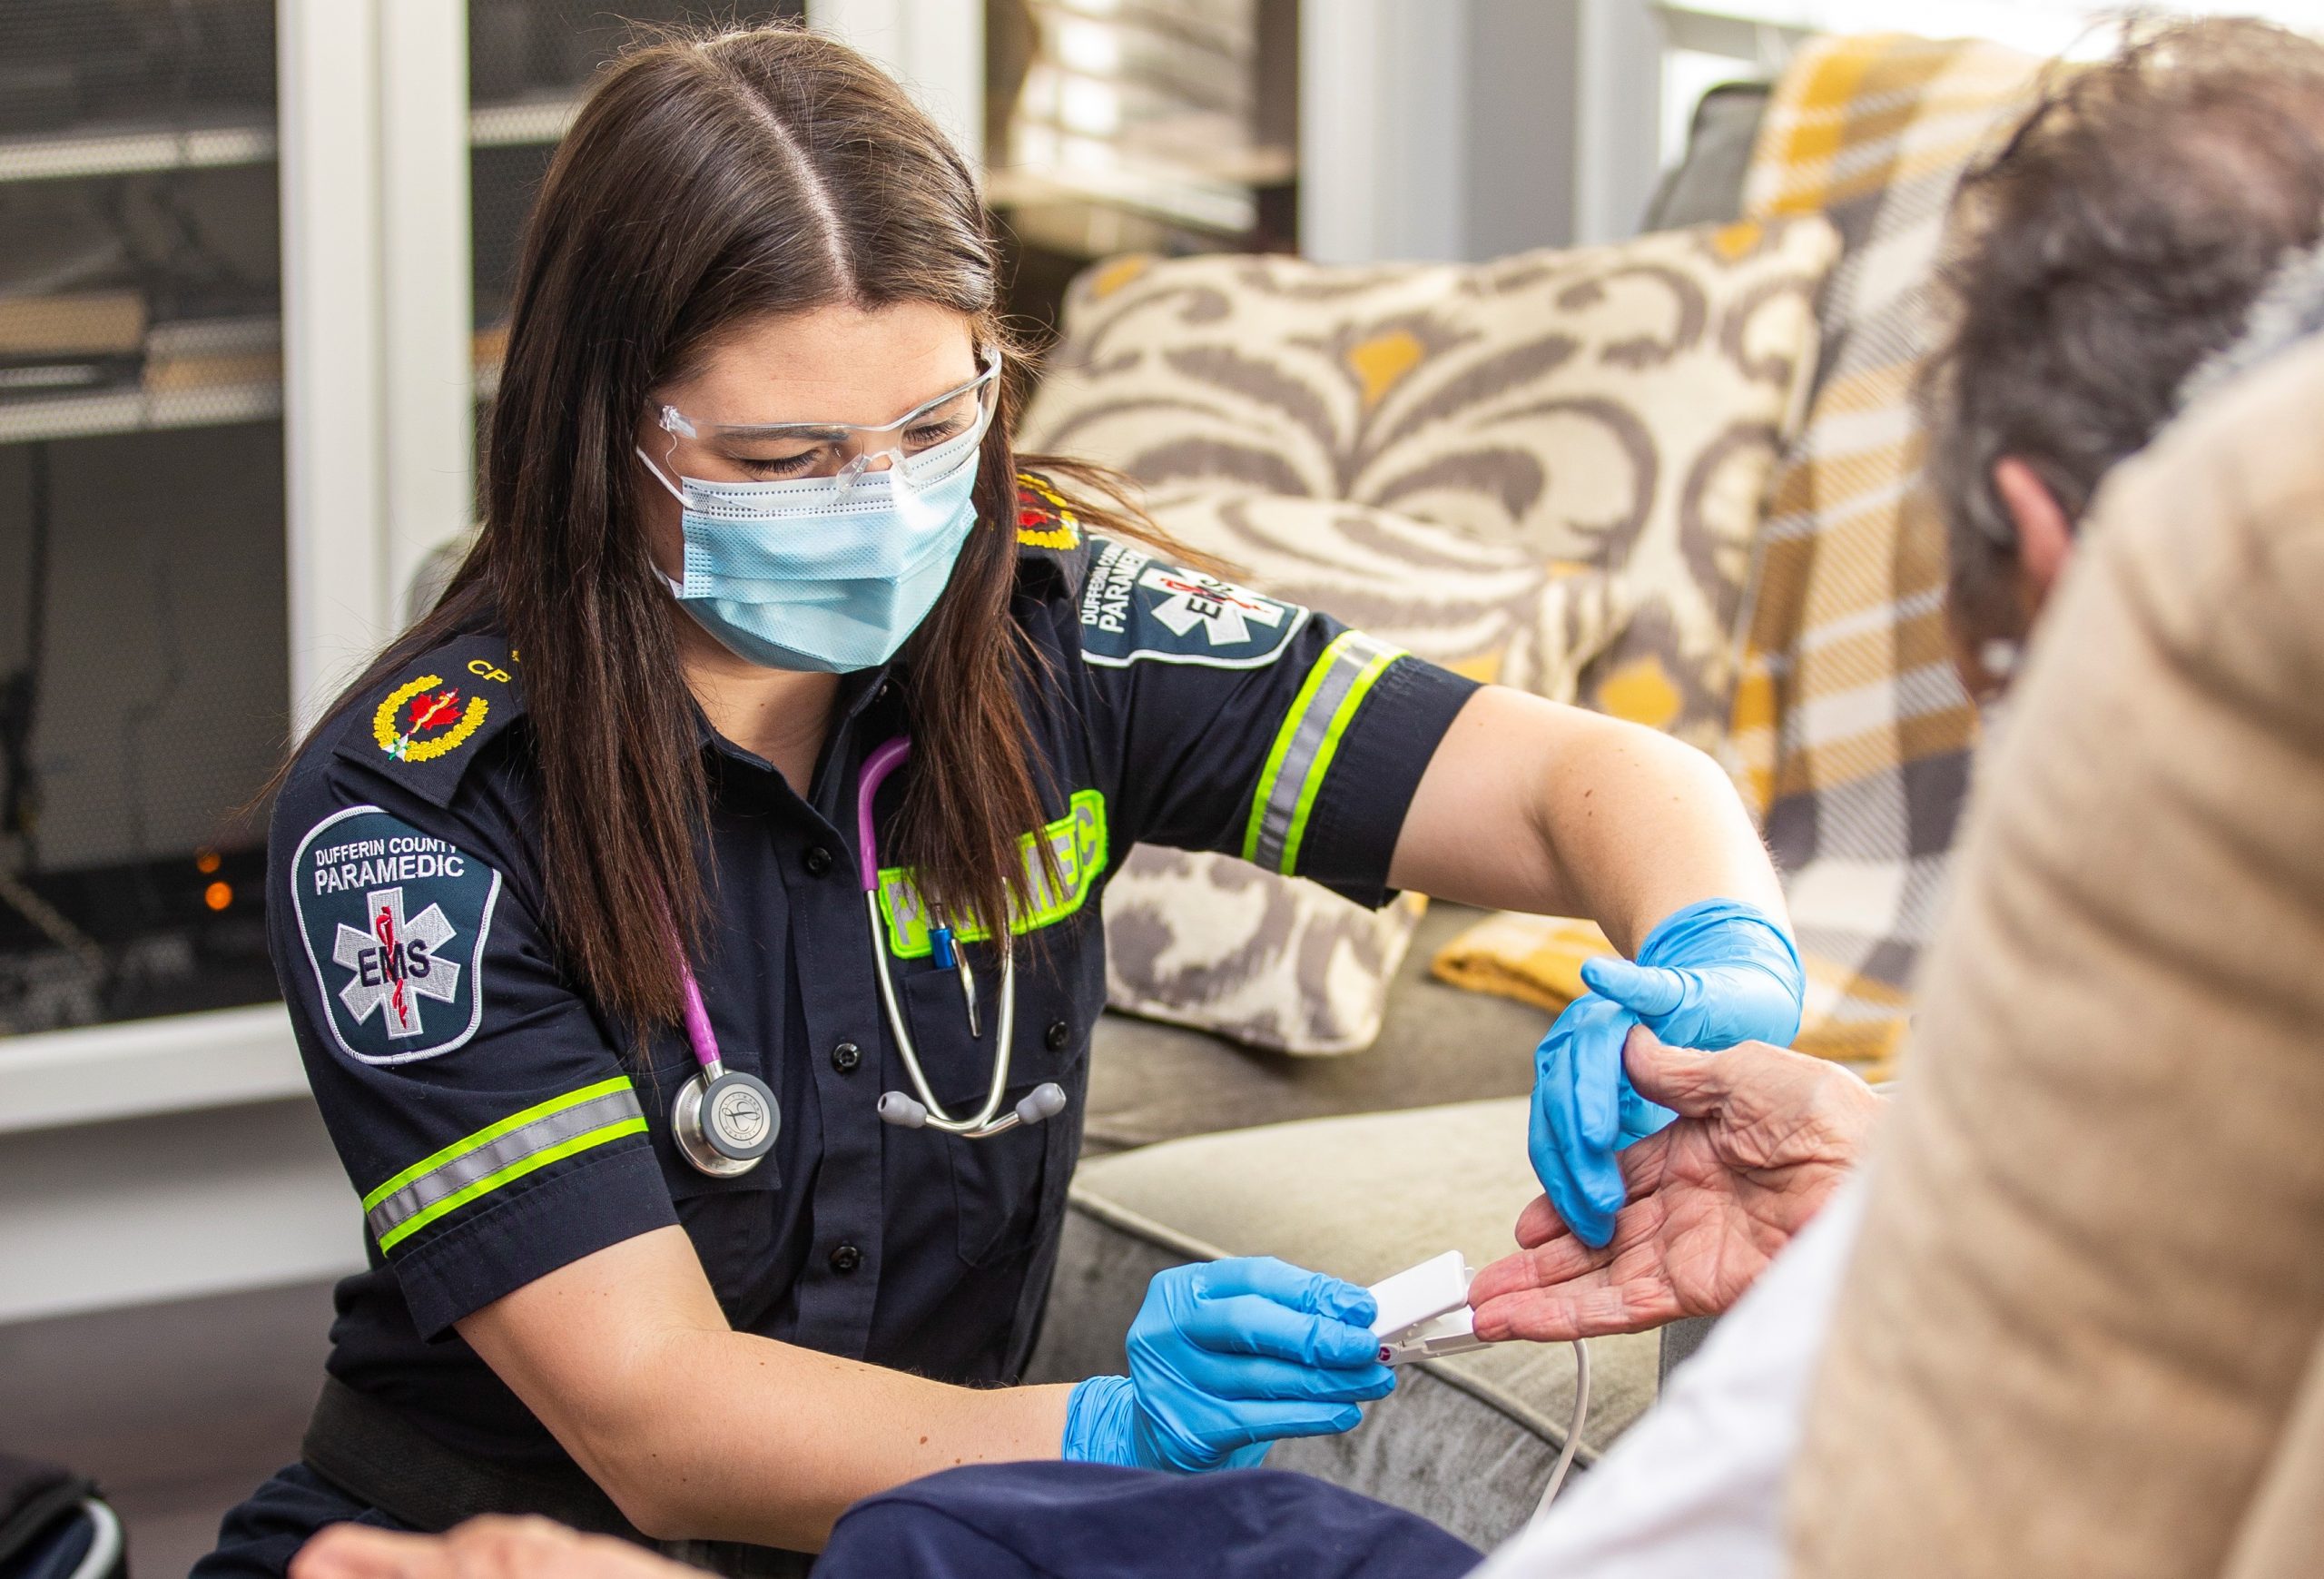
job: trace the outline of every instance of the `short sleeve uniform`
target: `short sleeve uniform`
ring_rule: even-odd
[[[369,1267],[340,1286],[330,1370],[345,1384],[404,1410],[448,1447],[507,1463],[569,1464],[552,1438],[453,1331],[459,1319],[558,1268],[646,1231],[683,1227],[737,1329],[961,1383],[1009,1383],[1024,1366],[1052,1265],[1079,1136],[1090,1030],[1105,1003],[1101,891],[1135,841],[1236,854],[1375,904],[1418,777],[1474,686],[1306,610],[1167,564],[1134,546],[1090,538],[1037,478],[1025,479],[1013,616],[1038,653],[1026,696],[1049,816],[1023,840],[1035,903],[1015,923],[1039,946],[1019,949],[1008,1100],[1054,1080],[1069,1097],[1059,1118],[980,1141],[881,1122],[879,1096],[911,1085],[883,1012],[856,851],[856,793],[864,757],[911,729],[911,675],[903,664],[848,676],[812,784],[796,789],[768,764],[701,725],[714,910],[695,970],[725,1061],[766,1080],[779,1104],[776,1144],[753,1173],[716,1180],[693,1170],[672,1146],[667,1114],[696,1061],[675,1026],[635,1044],[561,956],[544,910],[537,783],[519,657],[491,630],[459,637],[359,698],[302,751],[276,804],[270,847],[270,940],[315,1096],[363,1208]],[[1001,1028],[993,942],[964,933],[982,999],[973,1036],[959,972],[943,966],[911,871],[881,864],[876,892],[899,1010],[939,1099],[954,1113],[980,1105]],[[877,794],[874,830],[891,827],[909,763]]]

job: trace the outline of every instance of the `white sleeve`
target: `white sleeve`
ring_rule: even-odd
[[[1675,1372],[1664,1396],[1596,1466],[1564,1493],[1545,1517],[1505,1543],[1472,1579],[1783,1579],[1788,1565],[1783,1535],[1784,1489],[1841,1279],[1862,1221],[1866,1189],[1861,1175],[1846,1183],[1713,1331],[1702,1351]]]

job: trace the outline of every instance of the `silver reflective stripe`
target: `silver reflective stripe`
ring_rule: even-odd
[[[366,1220],[383,1248],[400,1237],[396,1231],[457,1195],[592,1132],[631,1120],[642,1128],[645,1119],[634,1090],[626,1082],[581,1102],[559,1107],[480,1144],[461,1150],[369,1205]]]
[[[1333,725],[1342,706],[1375,663],[1402,655],[1403,649],[1353,630],[1334,639],[1318,662],[1324,671],[1296,717],[1285,721],[1289,735],[1265,800],[1256,814],[1256,838],[1246,856],[1269,871],[1290,871],[1286,859],[1295,819],[1311,778],[1338,738]]]

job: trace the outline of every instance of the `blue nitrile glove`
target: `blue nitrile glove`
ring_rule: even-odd
[[[1633,962],[1612,955],[1591,959],[1581,966],[1582,980],[1595,993],[1626,1006],[1666,1045],[1716,1051],[1749,1040],[1787,1046],[1797,1032],[1804,997],[1804,972],[1795,944],[1784,926],[1754,905],[1718,898],[1690,904],[1665,918],[1645,939]]]
[[[1750,1039],[1787,1045],[1797,1033],[1804,994],[1804,972],[1787,929],[1754,905],[1724,899],[1698,902],[1667,916],[1645,939],[1634,963],[1610,955],[1585,962],[1581,975],[1591,991],[1567,1007],[1537,1051],[1537,1073],[1529,1148],[1536,1172],[1560,1218],[1587,1244],[1608,1243],[1625,1193],[1615,1153],[1669,1123],[1675,1115],[1635,1092],[1622,1067],[1623,1046],[1631,1026],[1642,1023],[1667,1044],[1715,1051]]]
[[[1570,1002],[1538,1047],[1528,1147],[1534,1170],[1558,1215],[1584,1243],[1599,1247],[1611,1239],[1614,1215],[1627,1195],[1616,1155],[1621,1146],[1621,1106],[1629,1084],[1620,1069],[1624,1044],[1638,1018],[1620,1005],[1591,992]]]
[[[1368,1327],[1378,1312],[1371,1295],[1361,1288],[1269,1258],[1244,1258],[1170,1268],[1156,1276],[1127,1339],[1129,1377],[1100,1377],[1079,1383],[1070,1395],[1061,1455],[1068,1459],[1185,1472],[1256,1466],[1274,1439],[1341,1433],[1360,1423],[1360,1405],[1393,1391],[1394,1374],[1376,1360],[1378,1340]]]

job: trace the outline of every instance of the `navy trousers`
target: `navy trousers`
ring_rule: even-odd
[[[315,1534],[330,1524],[353,1522],[397,1531],[409,1531],[412,1526],[339,1490],[303,1464],[293,1464],[270,1478],[248,1499],[224,1515],[216,1549],[195,1564],[188,1579],[283,1579],[293,1554]],[[729,1542],[673,1541],[660,1544],[658,1552],[684,1566],[739,1579],[800,1579],[811,1560],[800,1554]]]
[[[196,1563],[188,1579],[281,1579],[294,1553],[316,1532],[330,1523],[354,1522],[393,1530],[409,1528],[386,1514],[350,1498],[299,1463],[279,1472],[223,1517],[217,1548]]]
[[[1424,1519],[1306,1475],[1263,1469],[1188,1476],[1081,1463],[1042,1462],[968,1466],[928,1477],[860,1502],[842,1517],[812,1579],[1147,1579],[1197,1574],[1217,1579],[1456,1579],[1482,1564],[1482,1554]]]
[[[812,1579],[1152,1579],[1196,1574],[1223,1579],[1456,1579],[1482,1563],[1482,1554],[1423,1519],[1305,1475],[1263,1469],[1188,1476],[1078,1463],[1044,1462],[968,1466],[925,1478],[857,1504],[840,1521]],[[390,1517],[345,1496],[301,1466],[292,1466],[226,1516],[217,1549],[196,1564],[191,1579],[280,1579],[295,1550],[320,1527],[345,1520],[403,1529]]]

